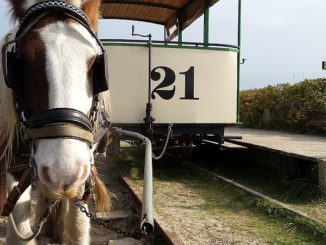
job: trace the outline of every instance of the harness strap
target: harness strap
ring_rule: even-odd
[[[21,177],[17,186],[15,186],[9,194],[7,201],[3,208],[1,215],[4,216],[9,216],[12,212],[19,198],[23,193],[31,184],[32,169],[33,168],[29,167],[27,168],[26,168]]]
[[[72,124],[78,126],[87,130],[91,132],[93,130],[91,121],[89,119],[87,115],[86,115],[82,112],[72,108],[52,108],[37,114],[29,116],[28,121],[27,119],[26,126],[29,128],[36,128],[41,127],[45,125],[51,125],[55,124],[56,125],[60,123],[68,124]]]
[[[60,124],[58,125],[49,125],[45,127],[33,128],[23,128],[24,133],[33,139],[52,138],[65,137],[70,138],[74,138],[82,140],[88,142],[91,146],[94,142],[94,138],[92,132],[89,132],[89,131],[76,126],[64,124]]]
[[[97,175],[97,170],[94,164],[93,166],[92,164],[91,171],[90,175],[86,182],[85,191],[83,195],[82,200],[85,204],[88,204],[91,199],[93,193],[95,188],[95,179]]]
[[[0,213],[2,209],[2,208],[6,201],[7,197],[6,179],[6,165],[3,159],[1,160],[0,161]]]

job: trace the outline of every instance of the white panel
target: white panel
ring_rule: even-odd
[[[155,99],[152,100],[153,106],[153,116],[156,120],[155,123],[236,123],[237,73],[237,53],[232,51],[210,50],[179,48],[170,48],[156,47],[152,49],[152,69],[162,66],[167,67],[175,76],[175,81],[170,85],[159,89],[161,92],[155,93]],[[148,48],[135,46],[105,46],[109,56],[109,71],[112,112],[112,122],[117,123],[143,123],[148,94]],[[186,75],[181,73],[188,71],[189,76],[191,73],[190,67],[193,67],[194,81],[193,79],[194,87],[193,91],[195,99],[179,99],[185,97],[186,81]],[[161,79],[157,81],[152,80],[152,92],[160,84],[165,76],[163,69],[156,69],[161,75]],[[188,98],[191,98],[191,86],[192,80],[188,77]],[[159,94],[163,92],[171,95],[173,98],[163,99]],[[174,87],[175,91],[174,94],[169,93]]]

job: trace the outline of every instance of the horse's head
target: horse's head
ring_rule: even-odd
[[[34,5],[39,2],[47,3],[52,1],[24,0],[11,0],[14,14],[18,19],[23,20],[16,36],[14,59],[8,56],[7,66],[13,66],[8,68],[10,78],[14,77],[13,85],[17,100],[23,108],[22,110],[26,115],[20,119],[22,120],[26,117],[27,128],[26,132],[33,138],[35,149],[35,159],[39,180],[44,194],[50,198],[55,199],[66,197],[70,198],[78,195],[80,185],[84,183],[90,173],[90,164],[93,158],[89,136],[92,130],[92,123],[90,116],[95,94],[101,91],[95,91],[100,85],[94,83],[94,66],[98,66],[97,62],[103,51],[99,42],[94,36],[88,26],[77,13],[79,9],[83,10],[92,28],[96,28],[98,18],[97,13],[101,0],[73,0],[64,2],[72,4],[65,6],[70,10],[65,11],[59,8],[55,9],[49,5],[41,11],[39,4],[34,13],[29,13]],[[72,5],[78,8],[77,11],[71,9]],[[35,136],[37,134],[42,131],[41,136]],[[20,107],[17,114],[21,114]]]

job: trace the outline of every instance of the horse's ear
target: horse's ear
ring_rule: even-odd
[[[96,30],[97,30],[98,26],[99,13],[99,9],[101,4],[101,0],[88,0],[83,4],[81,9],[83,10],[83,11],[87,16],[93,29]]]
[[[11,7],[11,9],[13,13],[13,17],[16,18],[22,18],[25,12],[24,6],[25,2],[25,0],[10,0],[8,1]]]

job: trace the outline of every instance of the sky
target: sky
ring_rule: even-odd
[[[321,70],[321,62],[326,59],[326,0],[242,0],[242,30],[241,57],[246,59],[245,63],[241,65],[241,75],[240,86],[242,90],[247,89],[258,88],[281,83],[293,83],[312,78],[326,77],[326,71]],[[237,44],[237,0],[219,0],[221,1],[210,9],[210,43]],[[150,32],[155,39],[163,39],[163,27],[157,25],[132,21],[102,20],[100,23],[99,38],[131,38],[131,27],[134,23],[137,32],[146,34]],[[183,32],[183,41],[191,41],[202,42],[203,18],[200,18]],[[5,1],[0,1],[0,37],[1,39],[13,24],[8,13],[8,7]]]

